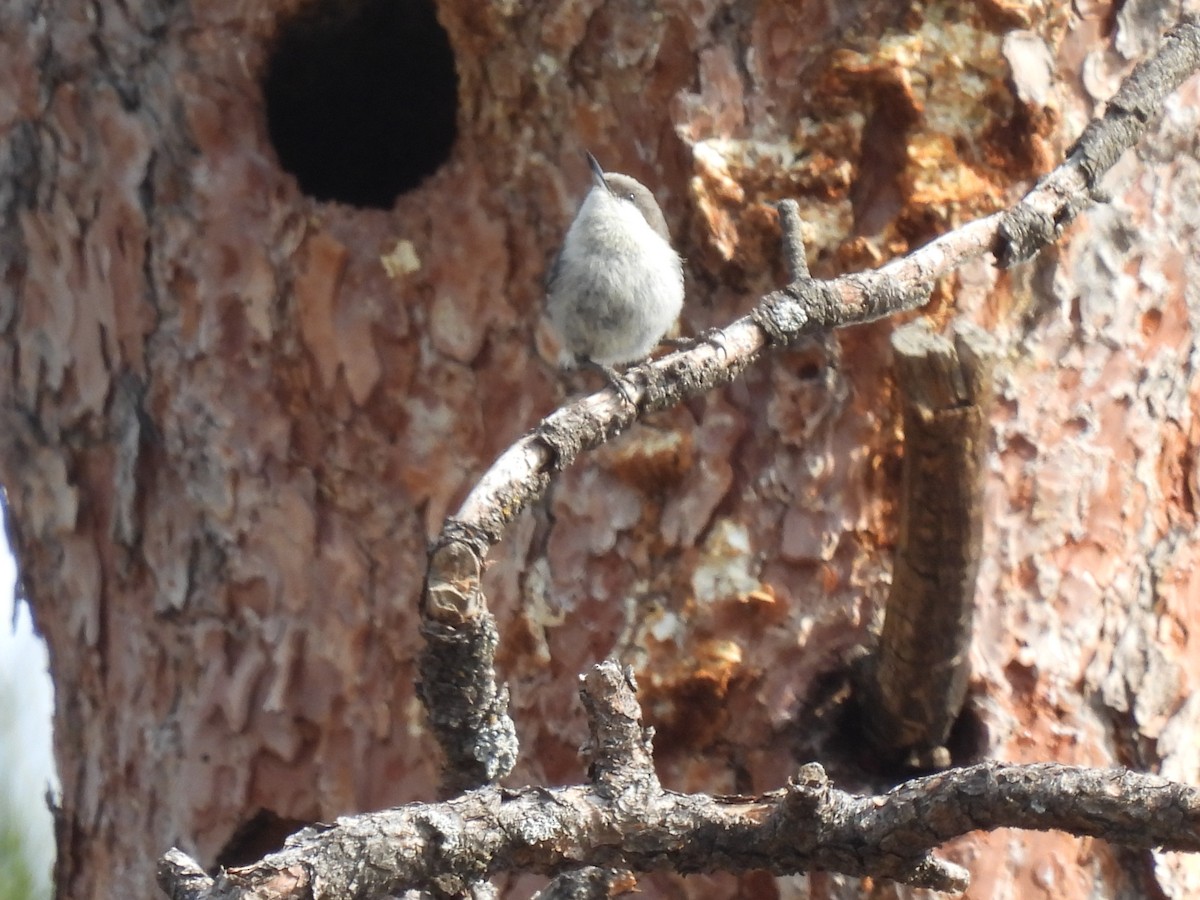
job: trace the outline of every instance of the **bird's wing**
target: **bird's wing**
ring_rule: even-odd
[[[543,285],[547,294],[552,293],[555,281],[557,280],[560,270],[562,251],[560,249],[554,258],[544,277]]]

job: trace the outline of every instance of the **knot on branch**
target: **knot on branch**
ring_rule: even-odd
[[[470,541],[447,529],[439,543],[430,554],[425,587],[422,597],[421,616],[426,622],[449,626],[460,626],[486,613],[486,603],[481,592],[480,581],[483,553]]]
[[[999,265],[1007,268],[1030,259],[1046,246],[1054,242],[1082,211],[1107,196],[1093,185],[1099,176],[1110,167],[1115,158],[1106,162],[1097,161],[1096,154],[1104,154],[1106,145],[1081,139],[1074,160],[1086,183],[1081,187],[1066,188],[1060,173],[1054,173],[1041,181],[1038,188],[1045,192],[1040,206],[1028,198],[1001,216],[992,252]],[[1045,208],[1045,200],[1051,201],[1049,209]]]
[[[770,344],[789,345],[816,328],[823,322],[833,320],[839,304],[836,292],[825,282],[808,279],[794,282],[782,289],[766,295],[751,313],[751,318],[765,333]]]
[[[790,817],[798,817],[805,820],[811,820],[820,809],[827,803],[830,796],[831,785],[824,769],[819,763],[812,762],[802,766],[796,776],[789,780],[784,802],[781,807],[781,812]]]
[[[552,455],[549,467],[552,471],[560,471],[570,464],[585,448],[582,429],[576,417],[579,413],[576,406],[572,405],[558,411],[545,419],[537,431],[538,438],[548,447]]]
[[[1053,241],[1056,235],[1055,221],[1048,213],[1024,203],[1015,207],[1001,218],[993,252],[1000,266],[1006,268],[1031,259],[1040,249]]]

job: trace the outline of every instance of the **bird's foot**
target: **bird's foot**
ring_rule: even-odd
[[[728,349],[725,344],[722,330],[716,327],[712,327],[693,337],[683,338],[677,338],[665,337],[660,340],[661,344],[677,349],[690,349],[701,344],[707,344],[713,347],[723,356],[728,356]]]
[[[609,386],[613,388],[627,404],[636,409],[636,403],[630,395],[625,385],[625,377],[611,366],[584,359],[580,360],[583,365],[596,371],[603,375]]]

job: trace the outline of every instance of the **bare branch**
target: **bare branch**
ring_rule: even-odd
[[[518,755],[515,727],[508,715],[508,691],[497,683],[493,662],[498,639],[495,621],[488,610],[479,584],[485,541],[465,526],[458,528],[447,527],[431,553],[421,603],[421,632],[426,644],[419,658],[419,695],[427,711],[429,723],[444,752],[442,796],[448,796],[498,780],[510,772]]]
[[[1005,214],[998,236],[996,256],[1001,265],[1007,267],[1030,258],[1046,245],[1053,242],[1079,213],[1093,202],[1100,179],[1116,162],[1124,152],[1135,144],[1159,113],[1163,100],[1200,67],[1200,20],[1193,16],[1185,18],[1166,34],[1157,55],[1138,64],[1111,99],[1103,116],[1091,122],[1069,152],[1066,162],[1041,179],[1036,187],[1016,208]]]
[[[985,453],[994,341],[979,328],[959,322],[954,340],[935,334],[924,319],[895,330],[892,339],[897,384],[903,401],[904,455],[900,509],[901,523],[891,586],[868,701],[861,705],[879,750],[923,768],[950,764],[943,744],[963,705],[969,673],[967,656],[971,642],[976,578],[982,543],[982,476]]]
[[[594,668],[583,684],[591,734],[592,784],[558,789],[487,787],[439,804],[414,804],[394,810],[342,818],[334,825],[306,829],[289,839],[285,848],[254,865],[205,876],[187,856],[174,849],[161,862],[159,883],[175,900],[283,900],[327,896],[367,900],[418,888],[442,896],[455,895],[495,873],[517,869],[548,874],[587,866],[690,872],[765,870],[781,876],[817,869],[890,879],[938,890],[962,890],[968,885],[966,871],[931,856],[929,850],[972,830],[1014,827],[1101,837],[1133,847],[1200,851],[1200,791],[1156,777],[1119,770],[1090,770],[1052,764],[1025,766],[990,763],[913,780],[875,798],[858,796],[833,788],[819,764],[806,765],[787,788],[757,797],[715,797],[669,793],[646,778],[641,713],[625,673],[611,660]],[[614,774],[624,763],[632,776]]]
[[[495,676],[485,629],[468,629],[465,623],[488,614],[478,583],[485,555],[513,519],[544,492],[552,474],[571,464],[583,451],[594,448],[629,427],[639,414],[665,409],[733,380],[767,347],[788,345],[809,334],[859,324],[925,304],[937,279],[974,258],[991,253],[1004,265],[1023,260],[1054,239],[1094,198],[1097,181],[1143,133],[1162,99],[1200,66],[1200,23],[1191,17],[1167,34],[1156,57],[1138,66],[1111,101],[1104,116],[1089,125],[1064,163],[1047,175],[1013,208],[969,223],[876,270],[823,281],[801,278],[799,231],[785,204],[781,209],[786,254],[794,276],[791,284],[762,298],[752,313],[732,323],[711,339],[631,369],[622,382],[636,409],[611,387],[555,411],[499,457],[446,524],[431,556],[422,608],[429,645],[424,658],[441,656],[443,637],[453,645],[459,631],[483,641],[460,655],[474,662],[458,681],[466,692],[476,685],[488,685],[457,704],[444,699],[442,720],[434,729],[447,758],[447,785],[479,784],[504,772],[503,764],[480,768],[475,750],[463,755],[460,740],[472,721],[494,723],[494,735],[514,733]],[[489,735],[483,742],[488,748],[498,743]],[[431,621],[446,628],[429,628]]]
[[[846,275],[830,280],[802,280],[764,296],[754,311],[719,332],[720,348],[705,341],[631,369],[625,381],[642,413],[665,409],[734,379],[769,344],[787,344],[814,332],[856,325],[925,304],[937,279],[975,258],[990,253],[1009,263],[1024,259],[1057,237],[1062,227],[1093,201],[1092,189],[1106,170],[1143,134],[1156,104],[1200,66],[1200,24],[1191,18],[1168,33],[1157,56],[1137,67],[1110,104],[1103,118],[1090,124],[1066,161],[1042,179],[1016,206],[967,224],[874,271]],[[499,457],[447,524],[448,532],[465,527],[489,545],[498,541],[504,527],[544,490],[549,475],[571,464],[582,451],[594,448],[627,428],[636,417],[611,387],[555,411]],[[1055,223],[1055,228],[1031,228],[1033,220]]]

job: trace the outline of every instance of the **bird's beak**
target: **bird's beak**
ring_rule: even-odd
[[[597,186],[610,190],[605,178],[605,174],[596,159],[590,152],[586,152],[586,156],[593,175],[593,180]]]

